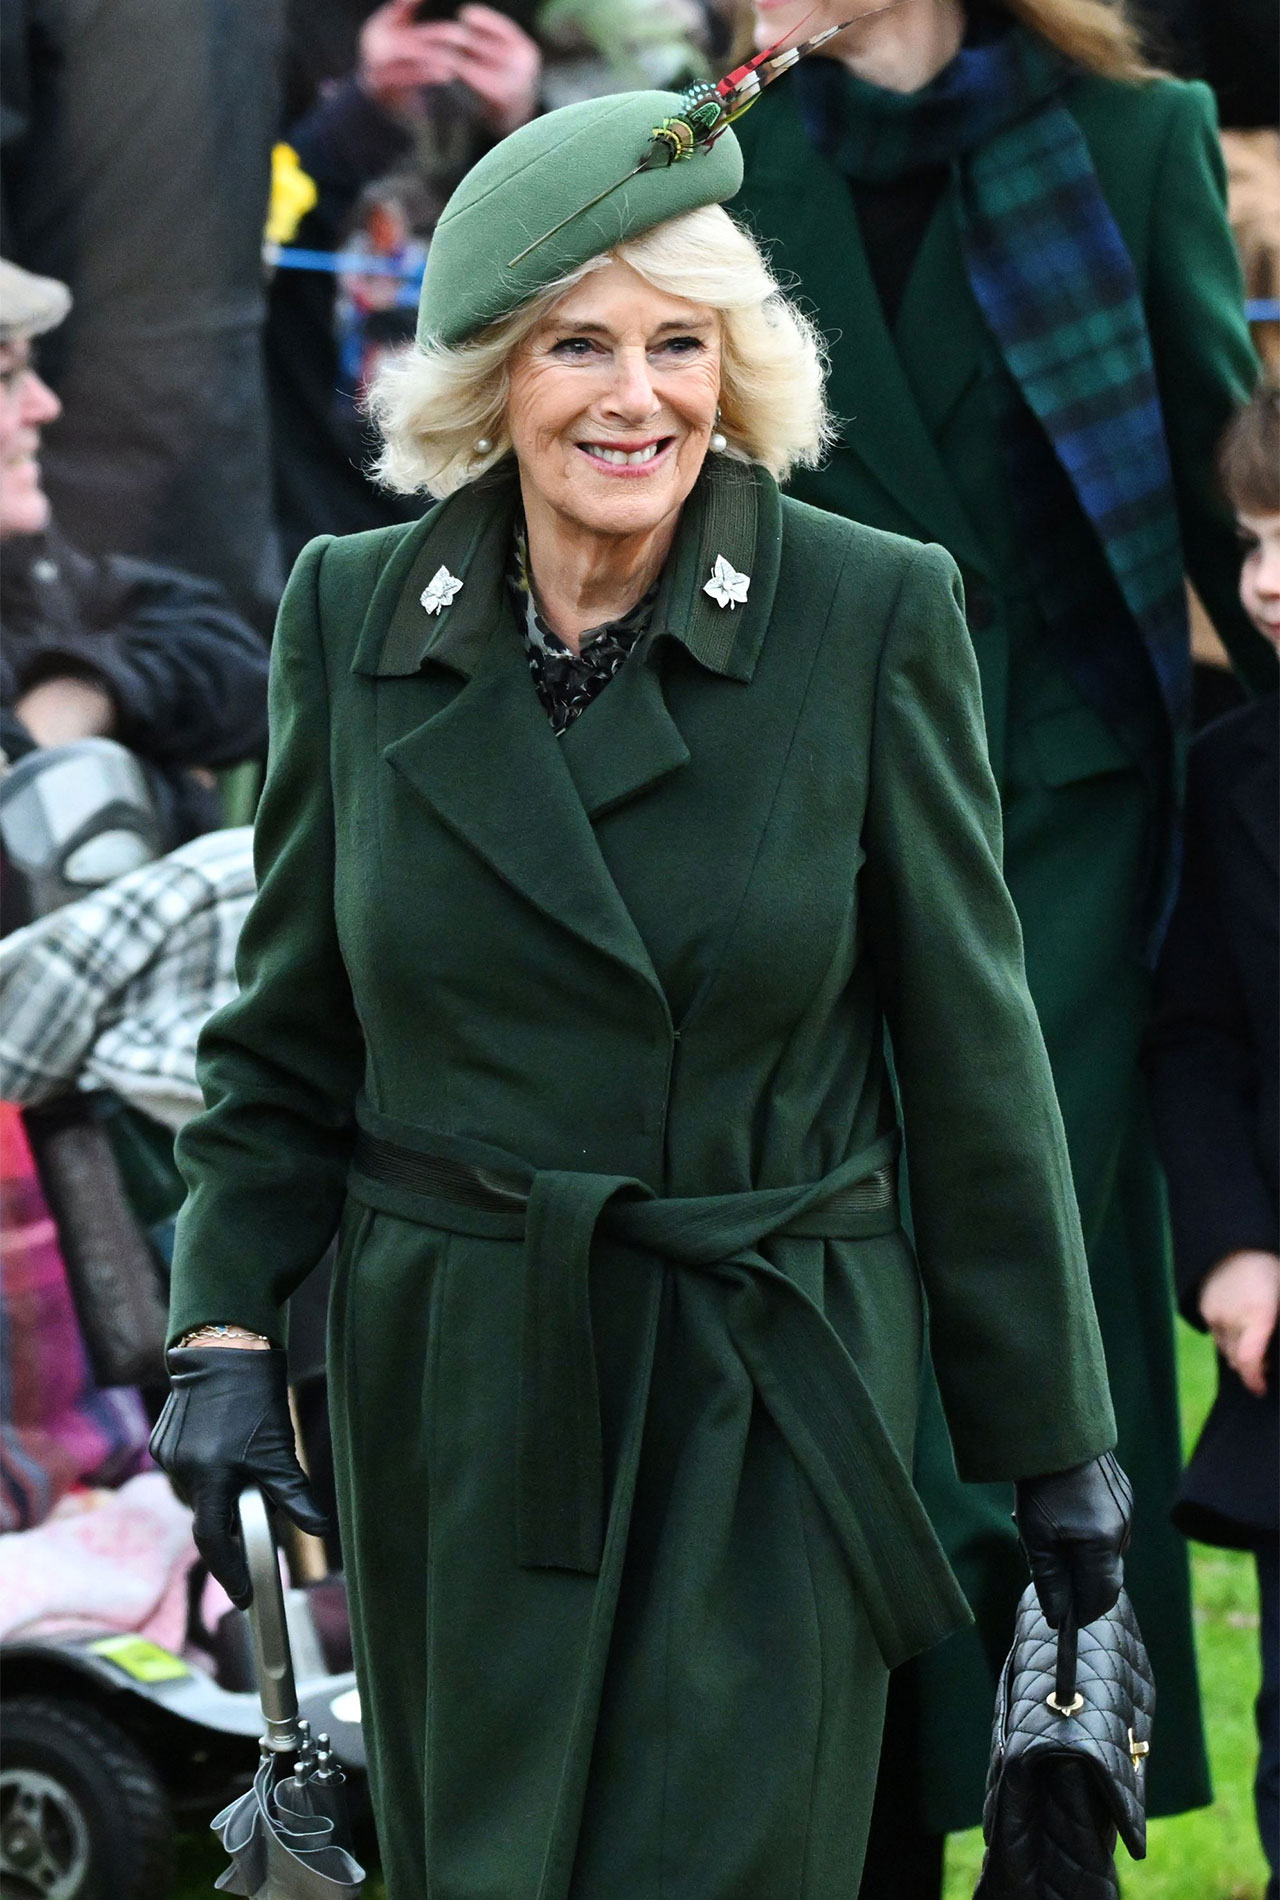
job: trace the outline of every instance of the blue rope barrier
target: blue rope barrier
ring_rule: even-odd
[[[407,263],[394,257],[269,245],[264,247],[264,261],[274,268],[325,272],[332,274],[344,273],[391,276],[416,285],[421,283],[425,265],[417,261]],[[1245,313],[1250,322],[1280,322],[1280,299],[1253,299],[1246,302]]]
[[[268,245],[264,247],[264,261],[273,268],[341,273],[392,276],[408,282],[421,283],[424,267],[421,261],[407,263],[392,257]]]

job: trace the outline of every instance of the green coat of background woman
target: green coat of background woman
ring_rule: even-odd
[[[849,180],[811,141],[800,83],[770,91],[739,128],[747,172],[734,214],[744,216],[831,343],[830,395],[842,437],[823,468],[796,476],[794,493],[847,517],[947,546],[962,568],[991,756],[1005,811],[1005,872],[1024,928],[1029,982],[1041,1017],[1064,1116],[1119,1423],[1119,1453],[1135,1484],[1137,1506],[1128,1580],[1160,1683],[1160,1721],[1149,1786],[1154,1813],[1201,1804],[1209,1797],[1195,1677],[1185,1548],[1167,1521],[1180,1463],[1165,1213],[1137,1058],[1150,992],[1135,925],[1150,799],[1133,745],[1092,707],[1047,638],[991,399],[992,340],[970,285],[961,244],[955,166],[928,218],[892,324],[878,294]],[[1083,134],[1104,196],[1132,258],[1149,327],[1188,571],[1246,679],[1266,681],[1270,660],[1235,599],[1238,556],[1231,519],[1215,488],[1212,462],[1218,435],[1255,378],[1237,265],[1225,220],[1223,168],[1208,89],[1164,79],[1136,85],[1080,72],[1061,95]],[[928,1828],[939,1833],[978,1821],[990,1685],[1020,1574],[1005,1494],[956,1486],[940,1414],[927,1400],[917,1474],[987,1638],[985,1654],[971,1631],[921,1663],[922,1795]],[[786,34],[805,13],[809,32],[860,9],[826,1],[812,17],[803,5],[760,8],[761,35]],[[1089,12],[1049,1],[1014,9],[1025,16]],[[848,75],[848,112],[872,90]],[[985,5],[983,23],[998,28],[1002,7]],[[887,32],[903,10],[858,32]],[[958,11],[930,0],[915,15]]]

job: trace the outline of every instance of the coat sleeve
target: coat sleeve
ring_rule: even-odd
[[[161,766],[218,768],[261,756],[266,746],[268,654],[265,642],[233,611],[218,586],[191,575],[124,556],[91,557],[55,542],[76,620],[76,625],[43,632],[27,651],[12,655],[16,697],[47,680],[68,676],[85,678],[103,687],[117,715],[114,737],[143,757]]]
[[[1210,804],[1214,795],[1203,742],[1191,754],[1182,883],[1157,972],[1155,1012],[1145,1051],[1158,1144],[1168,1183],[1180,1307],[1186,1319],[1203,1330],[1198,1298],[1205,1276],[1217,1262],[1239,1249],[1276,1250],[1275,1209],[1257,1160],[1258,1053],[1224,915],[1216,858],[1228,841],[1211,825]]]
[[[1025,978],[1020,927],[1002,873],[1000,811],[986,752],[977,666],[962,615],[957,570],[942,548],[926,547],[914,557],[901,586],[881,653],[873,722],[869,800],[865,831],[868,939],[891,1041],[903,1117],[915,1240],[929,1307],[932,1355],[961,1477],[973,1481],[1031,1476],[1066,1468],[1111,1448],[1115,1427],[1061,1118],[1043,1039]]]
[[[1171,116],[1154,199],[1146,309],[1170,453],[1187,571],[1239,673],[1258,692],[1275,688],[1275,657],[1241,608],[1237,593],[1240,558],[1232,514],[1215,475],[1217,444],[1236,409],[1250,397],[1260,372],[1245,320],[1241,270],[1226,216],[1226,179],[1213,96],[1204,84],[1170,87],[1177,106]]]
[[[218,586],[192,575],[118,555],[103,561],[103,591],[111,616],[102,636],[112,654],[112,686],[120,711],[119,738],[159,764],[219,768],[262,756],[266,748],[269,657],[265,642],[230,606]]]
[[[239,1324],[282,1339],[281,1304],[319,1260],[339,1222],[353,1132],[354,1101],[363,1075],[363,1041],[338,940],[334,911],[335,831],[330,766],[330,709],[319,630],[318,588],[328,537],[303,550],[284,596],[272,655],[268,773],[254,832],[258,893],[243,929],[237,961],[239,997],[211,1018],[200,1039],[198,1070],[207,1106],[179,1135],[176,1154],[188,1188],[175,1242],[170,1319],[171,1338],[207,1321]]]

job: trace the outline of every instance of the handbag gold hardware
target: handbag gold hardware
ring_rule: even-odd
[[[1143,1764],[1143,1760],[1150,1752],[1150,1746],[1149,1742],[1137,1740],[1131,1727],[1128,1729],[1129,1749],[1134,1767],[1138,1770]]]
[[[1059,1702],[1055,1691],[1051,1691],[1046,1698],[1047,1705],[1057,1714],[1064,1717],[1068,1717],[1077,1713],[1084,1705],[1084,1697],[1078,1690],[1074,1695],[1069,1703],[1064,1705]]]

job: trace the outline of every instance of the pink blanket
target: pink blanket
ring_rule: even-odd
[[[187,1575],[196,1558],[189,1511],[173,1496],[166,1478],[153,1470],[133,1478],[116,1491],[77,1492],[65,1497],[53,1516],[37,1528],[0,1537],[0,1638],[137,1632],[180,1655],[187,1626]]]

